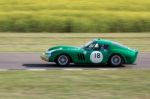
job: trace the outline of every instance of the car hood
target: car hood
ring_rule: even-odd
[[[81,47],[71,46],[57,46],[53,47],[49,49],[48,50],[48,51],[53,50],[82,50],[82,48]]]

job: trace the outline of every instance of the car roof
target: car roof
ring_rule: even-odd
[[[109,40],[101,39],[99,38],[94,40],[102,44],[109,44],[109,45],[113,43],[113,41]]]
[[[94,40],[101,44],[113,45],[121,47],[128,48],[128,47],[120,43],[114,41],[102,39],[97,38],[99,39],[96,39]]]

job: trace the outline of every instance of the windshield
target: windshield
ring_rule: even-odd
[[[85,44],[82,48],[85,49],[90,49],[88,50],[93,49],[94,45],[95,47],[96,41],[94,40],[91,41]]]

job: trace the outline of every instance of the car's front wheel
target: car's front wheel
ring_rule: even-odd
[[[114,55],[112,55],[109,60],[109,64],[112,66],[121,66],[123,62],[123,59],[120,55],[116,54]]]
[[[56,64],[60,66],[68,66],[70,63],[70,59],[67,55],[63,54],[61,55],[59,55],[56,60]]]

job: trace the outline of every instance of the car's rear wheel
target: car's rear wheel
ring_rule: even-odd
[[[121,66],[123,62],[123,59],[120,55],[116,54],[114,55],[112,55],[109,60],[109,64],[112,66]]]
[[[70,59],[68,55],[62,54],[63,55],[59,55],[56,60],[56,64],[60,66],[68,66],[70,63]]]

